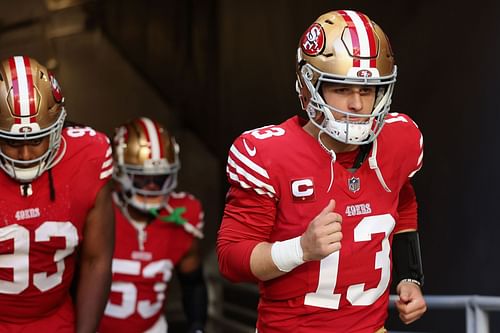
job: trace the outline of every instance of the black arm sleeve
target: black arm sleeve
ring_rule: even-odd
[[[410,279],[418,281],[422,287],[424,282],[424,278],[421,255],[418,232],[414,231],[409,232],[404,232],[395,234],[392,242],[393,274],[393,282],[397,284],[404,279]]]
[[[182,300],[185,314],[188,322],[188,333],[203,333],[207,317],[207,313],[208,299],[206,283],[204,277],[202,264],[198,268],[192,272],[186,273],[178,272],[178,275],[182,292]]]

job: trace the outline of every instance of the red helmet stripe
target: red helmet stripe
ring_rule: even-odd
[[[160,158],[166,158],[165,153],[164,141],[162,140],[159,124],[155,122],[153,122],[153,124],[155,127],[155,132],[158,136],[158,140],[160,153]]]
[[[18,124],[27,120],[26,116],[34,116],[36,112],[34,88],[30,62],[29,58],[25,57],[12,57],[8,59],[12,77],[13,101],[15,123]],[[36,122],[36,117],[30,117],[28,121]]]
[[[348,26],[351,38],[352,50],[354,58],[353,59],[353,66],[355,67],[359,67],[360,65],[360,61],[358,57],[360,56],[360,48],[359,39],[355,24],[354,23],[351,18],[346,11],[339,11]]]
[[[146,137],[147,142],[149,143],[151,142],[147,128],[144,122],[144,118],[140,118],[139,121],[139,125],[141,126],[142,130],[144,133]],[[150,152],[149,159],[151,159],[151,154]]]
[[[18,83],[16,67],[15,62],[13,57],[12,57],[10,58],[9,59],[9,65],[11,73],[12,84],[13,94],[13,104],[14,110],[11,110],[14,112],[15,118],[14,116],[15,123],[20,123],[20,118],[16,116],[20,114],[19,92],[19,87]]]
[[[370,56],[371,58],[370,63],[370,67],[376,67],[377,48],[375,34],[372,26],[365,15],[360,15],[361,20],[362,20],[367,33],[368,40],[370,51]]]
[[[150,145],[150,159],[156,160],[159,159],[164,158],[163,152],[160,148],[160,144],[161,140],[159,133],[156,127],[150,119],[146,118],[140,118],[140,124],[143,129],[147,139]]]
[[[353,63],[353,67],[376,67],[376,57],[377,53],[376,44],[376,40],[373,29],[370,23],[364,15],[353,11],[339,11],[348,26],[351,38],[352,50],[354,58]],[[363,64],[366,61],[370,62]]]
[[[36,118],[35,116],[37,112],[35,102],[35,89],[31,68],[30,59],[27,57],[23,57],[24,59],[24,63],[26,74],[27,83],[29,100],[29,114],[33,116],[30,119],[30,123],[32,122],[36,122]]]

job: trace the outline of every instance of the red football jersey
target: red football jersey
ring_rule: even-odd
[[[98,192],[110,178],[113,166],[109,141],[105,135],[87,127],[69,127],[63,129],[61,148],[62,159],[49,171],[45,172],[32,182],[27,192],[29,196],[24,196],[21,184],[13,180],[4,172],[0,172],[0,185],[3,194],[0,199],[2,225],[0,229],[0,332],[16,332],[19,328],[25,332],[38,332],[41,326],[49,331],[64,326],[59,332],[74,332],[74,316],[69,291],[75,269],[77,247],[83,242],[83,232],[87,214],[94,204]],[[49,172],[51,172],[55,199],[51,201]],[[30,323],[41,319],[38,327],[26,328]],[[42,324],[46,317],[50,322]],[[14,323],[7,328],[6,322]]]
[[[193,228],[199,233],[203,226],[203,212],[200,202],[193,196],[184,192],[176,193],[172,192],[169,197],[167,208],[160,211],[160,216],[168,216],[177,211],[186,222],[185,226],[156,219],[147,225],[142,233],[127,220],[123,213],[115,194],[116,237],[113,264],[113,279],[110,297],[99,328],[100,333],[115,332],[143,332],[152,326],[163,312],[166,299],[167,285],[171,278],[175,266],[190,249],[194,237]]]
[[[335,211],[342,215],[342,249],[319,261],[306,262],[285,275],[260,284],[259,315],[257,325],[259,332],[287,332],[308,333],[329,332],[372,333],[383,326],[386,318],[391,274],[391,244],[393,234],[398,231],[417,228],[416,218],[399,219],[398,206],[401,191],[410,178],[422,166],[423,148],[422,136],[416,125],[407,115],[391,114],[386,117],[386,123],[363,164],[353,173],[347,170],[318,144],[317,140],[302,129],[303,124],[297,116],[277,126],[269,126],[246,132],[236,139],[229,151],[227,171],[231,186],[218,239],[218,250],[221,273],[233,280],[240,279],[229,269],[229,255],[248,261],[251,251],[257,242],[285,240],[301,235],[310,223],[327,205],[330,199],[336,200]],[[238,248],[241,254],[229,253],[227,247],[239,242],[250,245]],[[405,197],[411,198],[412,189],[405,190]]]

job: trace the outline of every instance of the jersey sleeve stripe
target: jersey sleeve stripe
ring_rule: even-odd
[[[243,181],[239,179],[238,175],[230,171],[229,166],[226,168],[226,171],[230,179],[239,183],[242,187],[243,188],[248,189],[252,187]]]
[[[422,165],[421,163],[415,170],[410,173],[408,177],[410,178],[412,177],[421,169]]]
[[[423,156],[423,151],[422,151],[418,159],[417,164],[417,165],[421,165],[422,164]]]
[[[112,174],[113,170],[113,166],[112,149],[109,138],[105,137],[108,146],[106,150],[105,155],[106,160],[102,163],[101,167],[100,180],[105,179],[109,177]]]
[[[422,162],[423,158],[423,136],[421,133],[419,143],[420,145],[421,153],[418,160],[418,164],[419,166]]]
[[[230,152],[240,161],[249,168],[254,171],[266,178],[269,179],[269,176],[266,170],[249,159],[240,152],[238,150],[233,144],[230,149]]]
[[[202,229],[204,225],[204,219],[205,215],[203,211],[200,211],[199,213],[198,220],[198,224],[197,222],[196,226],[198,229]]]
[[[229,157],[228,160],[228,172],[230,172],[230,167],[234,168],[237,174],[243,176],[246,180],[255,185],[259,188],[264,189],[273,194],[275,194],[276,193],[274,187],[258,179],[238,165],[238,164]]]
[[[422,147],[423,149],[423,135],[420,135],[420,141],[419,139],[420,149],[420,154],[417,161],[417,168],[409,174],[409,176],[410,178],[414,176],[414,174],[420,170],[422,166],[422,164],[424,153]]]
[[[109,157],[108,158],[108,159],[103,162],[101,168],[100,179],[104,179],[109,177],[112,174],[113,170],[113,159]]]
[[[106,169],[113,164],[113,160],[111,159],[107,159],[107,160],[103,162],[102,167],[102,169]]]
[[[111,168],[107,170],[100,173],[100,179],[104,179],[109,178],[113,171],[113,168]]]
[[[202,231],[196,228],[196,227],[189,223],[182,224],[185,231],[200,239],[204,239],[204,235]]]
[[[240,179],[239,179],[238,175],[235,174],[228,170],[227,172],[230,179],[234,181],[235,182],[239,183],[242,188],[247,189],[253,189],[257,193],[261,195],[267,195],[272,198],[274,197],[274,194],[263,190],[262,189],[253,187],[249,185]]]

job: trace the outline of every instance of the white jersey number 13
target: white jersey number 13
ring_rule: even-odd
[[[389,214],[371,216],[363,218],[354,230],[354,242],[362,242],[371,241],[371,235],[378,233],[386,233],[382,241],[382,249],[375,254],[375,258],[374,269],[381,269],[381,277],[378,285],[374,288],[365,290],[365,283],[348,286],[346,298],[353,306],[364,306],[373,304],[387,289],[390,279],[390,244],[388,238],[395,225],[395,219]],[[321,260],[320,264],[319,279],[316,292],[306,294],[304,304],[317,307],[335,309],[339,309],[341,294],[334,294],[337,280],[339,265],[339,258],[342,250],[333,253]]]

